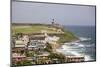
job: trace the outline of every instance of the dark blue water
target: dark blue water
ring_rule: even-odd
[[[71,45],[72,47],[74,47],[74,48],[71,48],[71,51],[73,49],[74,52],[76,51],[77,54],[84,54],[86,56],[86,61],[93,61],[96,60],[96,40],[95,39],[96,39],[96,36],[95,35],[96,35],[96,32],[95,32],[95,26],[64,26],[64,28],[65,30],[68,30],[72,32],[82,40],[80,42],[78,42],[78,44],[76,44],[77,46],[74,45],[74,46]],[[78,45],[79,44],[79,45]],[[76,48],[75,48],[76,47]]]
[[[75,35],[80,39],[78,41],[68,42],[64,43],[61,47],[57,49],[57,51],[62,53],[67,56],[84,56],[86,62],[87,61],[95,61],[96,59],[96,44],[95,37],[96,39],[95,34],[96,36],[95,31],[95,26],[64,26],[64,29],[67,30],[68,30],[74,33],[74,35]]]

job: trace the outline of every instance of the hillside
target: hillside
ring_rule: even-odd
[[[69,31],[65,31],[64,29],[55,27],[51,25],[47,25],[43,24],[42,25],[40,24],[36,24],[26,25],[28,24],[24,25],[22,24],[20,25],[12,24],[12,35],[14,36],[18,33],[28,34],[39,33],[46,32],[50,35],[55,35],[60,37],[59,43],[60,41],[60,43],[64,42],[68,42],[73,41],[78,39],[73,33]]]

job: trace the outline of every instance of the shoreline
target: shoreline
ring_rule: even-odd
[[[82,41],[87,41],[91,40],[91,38],[79,37],[79,40],[77,40],[69,42],[63,43],[63,45],[61,45],[58,49],[57,47],[56,51],[65,55],[66,56],[68,56],[64,54],[66,54],[66,51],[70,53],[75,54],[76,57],[83,56],[84,57],[84,61],[87,61],[96,60],[92,58],[91,55],[86,54],[85,55],[83,51],[83,54],[79,52],[75,51],[71,50],[73,51],[67,50],[67,47],[69,49],[73,49],[69,47],[71,46],[66,46],[69,44],[77,45],[80,49],[80,47],[84,48],[84,46],[80,44],[77,44]],[[62,48],[62,46],[63,46],[63,47]],[[73,55],[73,57],[74,57],[74,56]]]

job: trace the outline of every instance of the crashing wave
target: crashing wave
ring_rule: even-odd
[[[85,61],[93,61],[95,59],[90,58],[92,57],[88,55],[85,55]]]
[[[79,37],[80,41],[88,41],[92,39],[90,38],[80,37],[80,39]]]
[[[84,56],[85,60],[86,61],[90,61],[94,59],[90,58],[92,57],[86,54],[83,53],[85,53],[84,50],[85,52],[85,47],[90,47],[94,45],[95,44],[88,45],[90,44],[84,44],[80,42],[84,41],[88,41],[92,39],[90,38],[88,38],[80,37],[80,40],[79,41],[69,42],[64,43],[64,45],[62,45],[62,47],[58,49],[57,48],[57,52],[60,52],[67,56],[71,56],[69,55],[73,56],[71,55],[78,56]]]

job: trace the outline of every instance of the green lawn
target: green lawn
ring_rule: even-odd
[[[37,25],[29,26],[24,27],[26,26],[14,26],[16,25],[12,26],[12,32],[13,34],[18,33],[39,33],[43,30],[45,30],[49,33],[56,33],[58,32],[55,30],[53,30],[57,28],[51,28],[47,26],[43,25],[45,26],[41,25]]]
[[[46,25],[26,25],[28,26],[21,25],[23,26],[12,25],[12,34],[15,35],[17,33],[32,34],[30,33],[41,33],[42,30],[46,30],[48,34],[49,33],[52,34],[52,33],[57,34],[61,33],[59,34],[63,33],[63,35],[59,35],[60,39],[59,42],[64,42],[69,41],[67,42],[79,39],[75,36],[76,35],[71,32],[67,30],[66,32],[65,30],[61,32],[57,32],[57,28],[48,26]]]
[[[60,37],[59,42],[61,43],[73,41],[78,40],[78,37],[74,35],[76,34],[73,34],[73,33],[69,31],[65,31],[65,33],[61,36]]]

